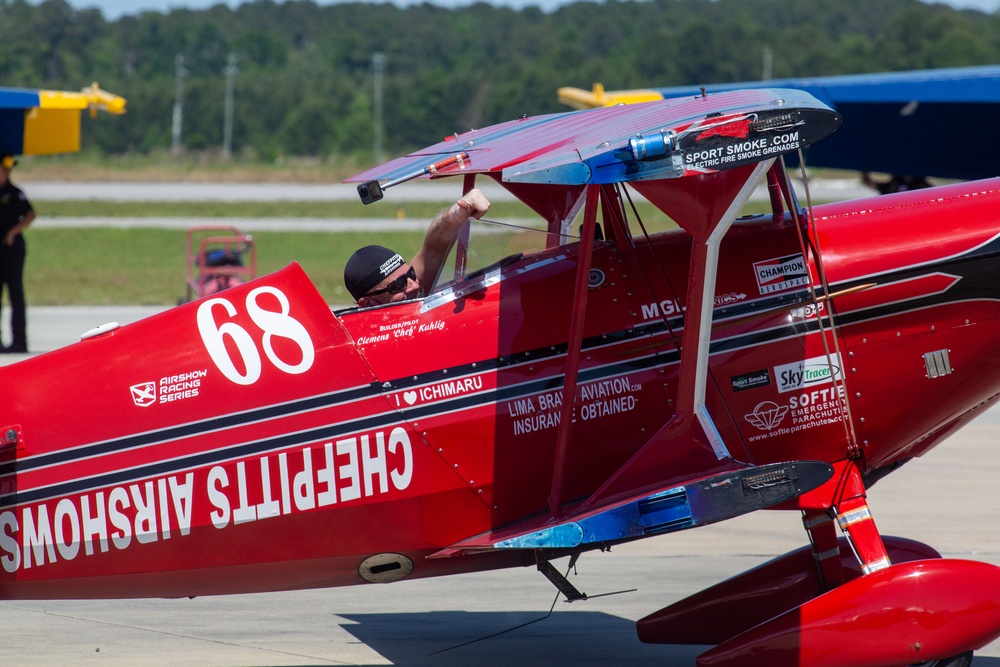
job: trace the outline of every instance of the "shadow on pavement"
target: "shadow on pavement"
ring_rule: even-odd
[[[520,667],[596,664],[665,664],[681,667],[694,666],[696,656],[708,648],[693,646],[667,646],[643,644],[637,639],[634,622],[602,612],[555,612],[546,619],[544,612],[436,612],[409,614],[360,614],[338,615],[347,622],[341,627],[395,665],[405,667],[430,666],[455,666],[505,664]]]
[[[408,614],[359,614],[339,615],[345,622],[341,627],[394,665],[402,667],[464,667],[472,664],[489,665],[500,664],[531,667],[595,664],[655,664],[676,667],[694,667],[698,655],[712,647],[643,644],[636,638],[634,622],[601,612],[561,612],[544,618],[544,613],[522,612],[429,612]],[[1000,657],[976,657],[972,667],[1000,667]]]

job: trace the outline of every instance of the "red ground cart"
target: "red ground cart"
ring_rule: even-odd
[[[255,246],[252,236],[240,232],[235,226],[196,226],[189,228],[186,234],[186,296],[181,299],[185,302],[210,295],[252,279],[256,276],[256,259]]]

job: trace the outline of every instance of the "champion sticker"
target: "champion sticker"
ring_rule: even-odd
[[[754,263],[753,266],[756,279],[761,296],[808,285],[809,279],[804,259],[802,254],[797,254]]]

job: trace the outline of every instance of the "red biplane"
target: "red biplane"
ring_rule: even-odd
[[[764,508],[801,512],[810,545],[655,613],[637,623],[643,642],[717,644],[698,659],[701,665],[849,665],[968,664],[973,651],[1000,636],[1000,569],[984,563],[943,559],[928,545],[880,535],[866,502],[866,488],[980,414],[1000,396],[1000,290],[990,268],[1000,250],[1000,180],[971,183],[808,209],[801,207],[780,159],[834,132],[841,117],[805,92],[761,89],[527,118],[463,134],[355,177],[366,200],[410,176],[459,176],[466,191],[480,175],[495,180],[539,215],[537,231],[479,225],[462,231],[446,276],[422,299],[334,313],[297,265],[127,326],[96,329],[77,344],[5,368],[0,515],[0,598],[176,597],[387,582],[510,566],[535,566],[571,600],[582,596],[551,561],[629,541],[696,527]],[[742,208],[759,184],[770,192],[770,212],[741,217]],[[645,202],[677,228],[652,233]],[[74,396],[52,415],[53,397]]]

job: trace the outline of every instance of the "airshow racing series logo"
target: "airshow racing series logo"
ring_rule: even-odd
[[[140,407],[148,407],[156,402],[156,382],[146,382],[130,386],[132,398],[135,404]]]
[[[164,376],[157,382],[152,381],[140,383],[130,386],[130,394],[135,405],[139,407],[148,407],[157,403],[164,404],[170,402],[197,397],[201,387],[201,380],[207,376],[207,369],[201,369],[175,375]]]
[[[809,279],[803,255],[801,253],[753,263],[753,269],[761,296],[808,285]]]

